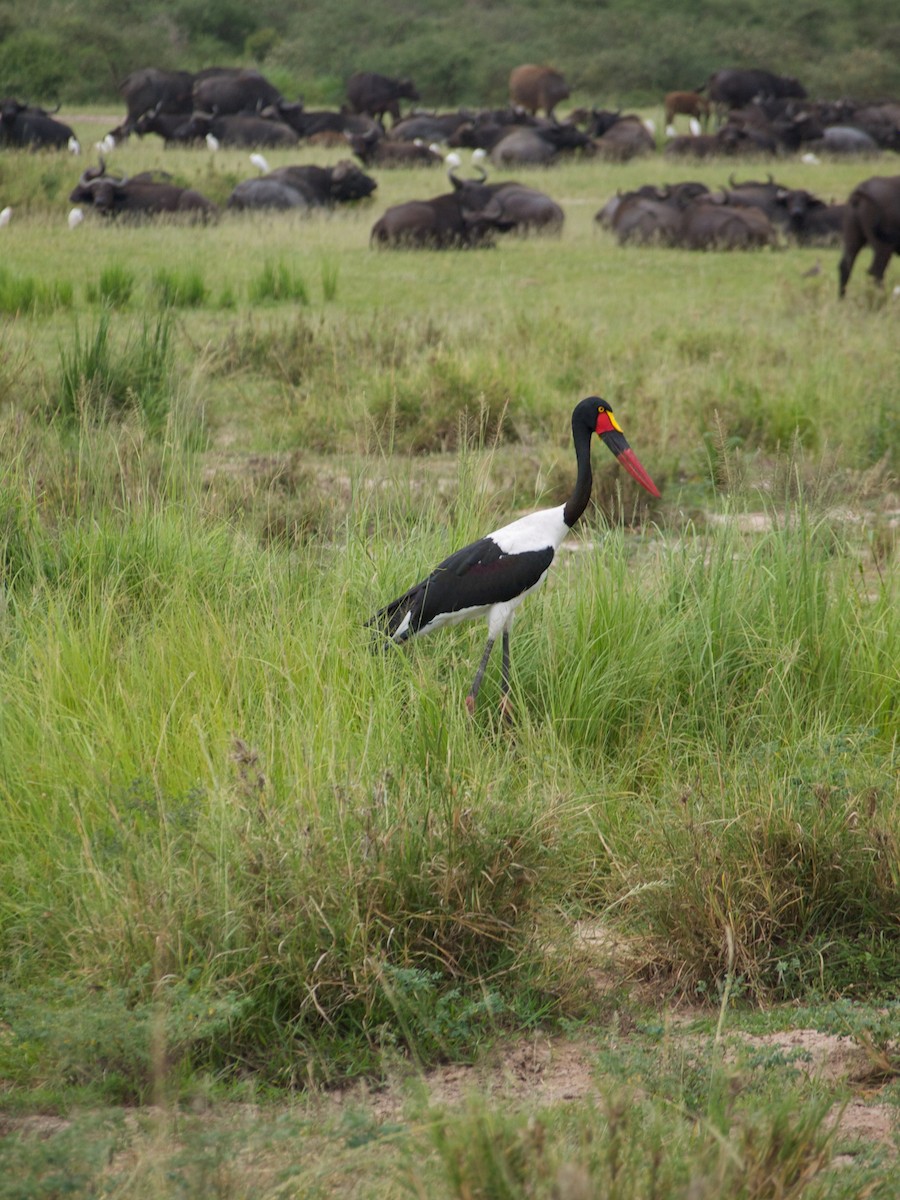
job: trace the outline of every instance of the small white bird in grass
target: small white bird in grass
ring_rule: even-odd
[[[250,161],[261,173],[268,174],[270,170],[269,164],[263,155],[259,153],[252,153],[250,156]]]
[[[77,206],[69,211],[67,220],[69,229],[76,229],[84,220],[84,213],[82,209]]]
[[[689,122],[690,133],[695,137],[700,135],[702,131],[702,127],[699,120],[694,117],[690,117]]]
[[[645,118],[642,123],[647,131],[651,136],[655,137],[656,133],[656,122],[651,118]]]
[[[471,160],[473,164],[479,164],[485,160],[487,156],[487,151],[483,148],[480,147],[473,150]]]
[[[114,149],[117,144],[115,138],[110,134],[106,134],[103,139],[95,143],[95,149],[102,154],[108,154]]]
[[[214,152],[219,150],[220,146],[219,140],[211,133],[207,133],[205,140],[206,140],[206,144],[209,150]]]
[[[501,713],[507,718],[510,667],[509,636],[515,611],[524,598],[542,582],[564,537],[581,517],[590,500],[592,486],[591,441],[595,432],[630,474],[654,497],[660,493],[627,442],[608,403],[595,395],[582,400],[572,412],[572,430],[577,466],[577,479],[570,497],[563,505],[529,514],[474,542],[445,559],[423,580],[377,612],[368,623],[396,643],[472,617],[487,616],[488,638],[483,655],[466,699],[466,708],[472,713],[495,640],[502,634]]]
[[[806,152],[801,156],[801,160],[804,164],[811,165],[819,165],[821,160],[812,152]]]
[[[444,159],[445,166],[452,169],[455,169],[462,165],[462,159],[460,155],[454,151],[450,151]]]
[[[0,212],[0,228],[6,227],[10,222],[12,216],[13,210],[11,206],[5,206]]]
[[[68,148],[71,153],[78,156],[81,152],[81,147],[77,138],[73,136],[68,139]]]
[[[665,133],[667,138],[673,138],[677,136],[677,131],[674,124],[670,123],[666,127]]]

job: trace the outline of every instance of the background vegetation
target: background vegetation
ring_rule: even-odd
[[[5,0],[0,5],[0,94],[13,93],[35,102],[91,103],[116,101],[118,83],[133,69],[149,65],[188,69],[241,63],[262,68],[291,99],[301,94],[309,103],[340,104],[346,79],[354,70],[369,69],[414,77],[426,105],[504,102],[509,69],[521,62],[551,62],[564,71],[581,99],[612,103],[650,103],[670,89],[696,87],[721,66],[762,66],[801,78],[812,95],[870,97],[900,94],[900,20],[893,0],[875,0],[849,5],[842,0],[786,6],[767,0],[747,0],[736,23],[733,5],[722,0],[664,3],[660,0],[610,0],[606,3],[534,0],[506,4],[475,0],[462,9],[433,0],[283,4],[224,0],[83,0],[77,5],[51,0],[37,9]]]

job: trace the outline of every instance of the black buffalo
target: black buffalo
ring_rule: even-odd
[[[0,105],[0,145],[19,148],[38,149],[79,149],[77,140],[71,127],[56,119],[42,108],[23,104],[13,98],[5,98]]]
[[[306,166],[290,166],[279,168],[261,177],[246,180],[237,185],[228,200],[228,207],[235,209],[304,209],[320,207],[332,207],[337,204],[357,201],[369,197],[377,187],[376,182],[349,160],[344,160],[332,167]]]
[[[702,196],[689,204],[683,211],[677,238],[678,244],[689,249],[701,250],[714,249],[750,249],[772,245],[775,241],[775,229],[764,211],[754,208],[740,208],[708,201]]]
[[[474,113],[463,108],[451,113],[418,113],[402,119],[391,127],[391,137],[396,140],[414,141],[419,140],[429,143],[446,141],[450,137],[465,123],[472,120]]]
[[[280,116],[285,112],[298,113],[302,110],[302,102],[287,102],[276,87],[258,71],[251,70],[229,71],[224,70],[195,80],[193,86],[193,107],[195,111],[209,112],[220,116],[259,113],[266,109],[270,109]]]
[[[470,247],[487,243],[493,231],[513,228],[512,221],[504,218],[501,202],[484,183],[484,172],[479,182],[463,181],[450,172],[453,191],[425,201],[412,201],[389,208],[372,228],[370,242],[374,245],[440,249]]]
[[[319,138],[323,135],[332,134],[339,138],[347,134],[363,135],[373,132],[380,137],[382,129],[373,119],[363,114],[352,114],[344,111],[328,110],[303,110],[296,112],[288,110],[280,111],[281,119],[287,124],[302,138]]]
[[[557,158],[559,154],[569,151],[594,149],[591,137],[571,123],[542,122],[536,125],[514,129],[493,146],[490,152],[491,161],[497,166],[524,165],[543,165]]]
[[[347,141],[353,153],[366,166],[392,167],[411,166],[435,166],[443,164],[443,157],[440,152],[423,143],[381,137],[373,130],[365,134],[346,134]]]
[[[607,161],[626,162],[637,156],[655,151],[656,147],[655,138],[638,115],[630,114],[623,116],[619,115],[606,127],[600,135],[595,135],[595,147],[598,154]]]
[[[829,204],[804,189],[785,189],[778,195],[778,203],[786,217],[786,232],[800,245],[830,245],[840,243],[848,209],[847,204]]]
[[[613,229],[620,244],[657,242],[675,245],[680,238],[682,211],[698,197],[708,195],[709,191],[704,183],[685,181],[678,184],[660,187],[646,185],[632,192],[616,195],[594,215],[597,222]]]
[[[155,109],[141,115],[134,121],[131,131],[140,137],[150,134],[155,134],[163,138],[167,145],[178,144],[187,144],[193,141],[200,141],[204,135],[188,136],[186,130],[191,114],[179,113],[168,113]]]
[[[758,97],[793,97],[803,99],[808,95],[804,87],[793,77],[781,76],[762,69],[721,69],[710,76],[705,86],[710,101],[725,109],[738,108],[749,103]]]
[[[383,120],[384,116],[389,113],[395,123],[400,120],[399,101],[405,98],[416,102],[421,96],[410,78],[399,79],[386,76],[373,72],[357,72],[351,76],[347,83],[347,97],[353,112],[368,115],[374,118]]]
[[[86,170],[68,198],[74,203],[90,205],[103,216],[111,217],[123,214],[134,216],[148,216],[169,213],[188,214],[194,217],[206,218],[216,211],[216,206],[198,191],[155,179],[149,171],[130,178],[107,175],[102,159],[100,166]]]
[[[189,71],[166,71],[150,67],[133,71],[121,84],[119,90],[126,104],[127,112],[125,121],[107,135],[114,141],[124,139],[132,132],[136,121],[148,112],[189,114],[192,109],[192,92],[194,77]]]
[[[843,231],[843,252],[839,265],[839,296],[843,296],[857,255],[866,244],[871,245],[873,256],[869,271],[878,285],[882,285],[884,275],[892,254],[900,254],[900,176],[887,177],[872,177],[856,187],[849,197]]]
[[[186,142],[194,141],[212,136],[220,145],[242,147],[291,148],[298,144],[299,136],[292,128],[282,121],[249,114],[234,114],[222,116],[196,111],[174,133],[171,140]]]

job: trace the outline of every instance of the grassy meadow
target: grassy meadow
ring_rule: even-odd
[[[0,156],[0,205],[14,208],[0,244],[0,1000],[0,1195],[590,1197],[890,1197],[891,1145],[848,1140],[833,1113],[860,1100],[897,1115],[900,958],[898,490],[898,265],[877,293],[862,255],[841,303],[834,247],[723,254],[619,246],[592,218],[610,194],[642,183],[775,177],[834,200],[895,163],[571,163],[520,178],[550,193],[567,211],[561,238],[500,239],[494,249],[455,253],[370,251],[369,229],[388,204],[445,190],[440,171],[380,171],[373,203],[333,214],[228,215],[208,224],[67,222],[68,194],[92,155]],[[484,644],[484,625],[460,626],[399,651],[375,652],[363,621],[457,546],[534,507],[562,502],[575,474],[568,417],[575,402],[603,394],[663,495],[653,502],[596,446],[594,502],[539,593],[525,601],[512,640],[513,726],[499,720],[499,660],[492,661],[473,720],[462,704]],[[432,1068],[479,1063],[521,1038],[579,1039],[590,1062],[592,1090],[562,1105],[472,1092],[447,1105],[422,1090]],[[110,170],[163,169],[220,202],[253,170],[244,152],[166,151],[150,138],[115,150]],[[856,1085],[811,1074],[799,1055],[730,1041],[800,1026],[843,1039],[865,1057]],[[335,1106],[333,1089],[360,1079],[404,1093],[389,1114],[358,1098]],[[265,152],[271,164],[337,161],[338,151]],[[85,147],[109,127],[87,116],[73,121]]]

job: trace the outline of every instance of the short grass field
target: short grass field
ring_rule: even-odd
[[[373,203],[328,214],[223,215],[208,224],[68,222],[69,194],[109,125],[88,113],[74,121],[86,153],[0,156],[0,207],[13,207],[0,247],[0,1197],[450,1197],[471,1199],[895,1197],[900,1096],[900,607],[898,603],[900,266],[875,290],[865,252],[840,303],[835,247],[724,254],[620,246],[593,218],[610,194],[646,182],[775,178],[837,200],[897,161],[672,164],[661,156],[620,166],[585,160],[517,176],[555,197],[567,214],[560,238],[511,238],[472,252],[372,251],[368,231],[388,204],[445,191],[442,171],[380,171]],[[594,502],[540,591],[524,603],[512,639],[512,724],[499,718],[499,661],[492,662],[473,719],[463,702],[484,644],[484,624],[458,627],[397,650],[375,645],[365,620],[458,546],[533,508],[562,502],[574,477],[569,416],[578,399],[604,395],[663,497],[652,501],[596,444]],[[220,203],[254,169],[243,151],[167,151],[150,138],[113,151],[110,171],[164,170]],[[265,153],[271,164],[338,161],[337,149]]]

